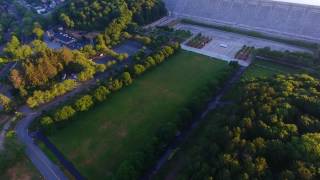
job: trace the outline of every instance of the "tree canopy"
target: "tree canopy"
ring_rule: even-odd
[[[301,75],[290,75],[286,76],[280,75],[267,79],[255,79],[245,83],[241,89],[239,102],[234,105],[218,109],[214,114],[209,117],[210,123],[201,139],[194,147],[191,154],[188,159],[187,167],[184,172],[184,178],[189,179],[299,179],[319,179],[320,155],[320,81],[308,75],[303,74]]]

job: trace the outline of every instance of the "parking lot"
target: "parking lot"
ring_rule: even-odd
[[[193,35],[197,35],[198,33],[202,33],[202,35],[211,37],[212,41],[202,48],[199,52],[200,53],[208,55],[212,54],[213,56],[217,58],[221,57],[225,57],[224,60],[229,60],[229,61],[234,59],[235,55],[244,45],[249,46],[253,46],[257,48],[269,47],[274,50],[284,51],[288,50],[289,51],[299,51],[312,52],[307,49],[294,46],[269,40],[252,37],[247,36],[239,34],[231,33],[213,29],[193,25],[183,24],[180,23],[175,26],[176,29],[180,29],[192,31]],[[219,57],[214,56],[215,54]]]

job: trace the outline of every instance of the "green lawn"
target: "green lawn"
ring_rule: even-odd
[[[34,166],[30,160],[26,157],[23,157],[23,158],[21,161],[17,162],[6,170],[3,174],[0,174],[0,179],[3,180],[42,180],[44,179]]]
[[[152,136],[160,125],[175,118],[177,111],[187,103],[197,91],[200,88],[213,78],[215,79],[223,76],[229,67],[227,63],[196,54],[183,51],[158,67],[135,80],[134,84],[111,96],[106,102],[99,105],[87,112],[78,115],[73,122],[49,137],[66,156],[72,161],[85,177],[92,179],[100,179],[103,177],[107,177],[114,172],[121,162],[128,158],[128,152],[134,152],[146,144],[151,141]]]
[[[303,71],[299,69],[297,69],[282,65],[264,61],[255,61],[254,63],[250,65],[250,66],[245,73],[243,77],[243,79],[247,79],[259,77],[269,77],[278,74],[286,74],[303,73]]]

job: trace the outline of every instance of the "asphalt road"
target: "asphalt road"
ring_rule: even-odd
[[[108,71],[97,75],[92,79],[80,84],[77,88],[70,92],[64,95],[57,98],[49,103],[43,105],[35,110],[31,109],[26,106],[22,107],[18,110],[24,114],[24,118],[19,121],[15,129],[17,134],[18,139],[25,145],[26,150],[26,154],[30,159],[34,165],[39,171],[46,180],[63,180],[67,179],[67,178],[57,165],[53,163],[39,147],[34,143],[33,139],[30,134],[28,128],[37,117],[40,116],[42,111],[50,109],[55,107],[69,99],[77,94],[82,92],[91,87],[95,85],[97,80],[104,80],[109,77],[113,74]],[[126,66],[126,64],[131,64],[132,62],[130,58],[117,64],[113,68],[119,71],[123,70]],[[118,46],[118,51],[122,49],[127,49],[129,44],[125,43]],[[134,54],[133,50],[129,55]],[[139,50],[137,47],[136,52]]]
[[[33,112],[33,113],[26,114],[26,117],[21,120],[16,127],[16,130],[18,138],[25,146],[26,150],[26,154],[30,159],[35,166],[46,180],[64,180],[68,179],[64,174],[59,168],[59,167],[52,162],[42,151],[34,142],[29,133],[28,128],[29,126],[36,117],[40,115],[41,114],[37,112]]]

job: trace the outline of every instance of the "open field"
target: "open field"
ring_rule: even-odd
[[[120,163],[129,158],[129,153],[136,152],[148,143],[152,142],[152,138],[156,131],[162,124],[175,119],[177,113],[193,96],[202,87],[209,81],[213,79],[223,78],[226,71],[229,67],[226,62],[214,60],[210,58],[192,53],[182,51],[159,67],[137,79],[134,84],[111,96],[106,102],[99,105],[87,112],[76,115],[75,120],[49,137],[54,144],[70,159],[85,177],[92,179],[98,179],[102,177],[109,177],[116,170]]]
[[[269,77],[278,74],[286,74],[305,73],[302,70],[293,68],[283,65],[277,64],[270,62],[258,60],[259,61],[254,61],[251,65],[247,70],[243,76],[242,79],[249,79],[259,77]]]
[[[0,175],[0,179],[13,180],[41,180],[43,179],[40,174],[34,167],[30,160],[25,157],[24,159],[19,162],[18,162],[13,166],[8,169],[5,173]]]

